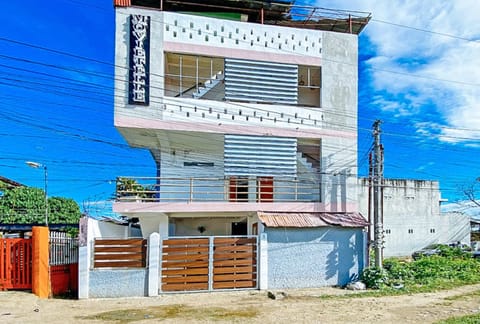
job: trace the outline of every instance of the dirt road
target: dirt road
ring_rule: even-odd
[[[27,292],[0,292],[0,323],[126,323],[130,322],[139,323],[206,323],[213,322],[246,323],[421,323],[433,323],[441,319],[468,314],[480,313],[480,284],[440,292],[373,298],[318,298],[322,295],[353,293],[333,288],[286,290],[286,297],[274,300],[267,297],[267,291],[248,291],[178,294],[170,294],[149,298],[95,299],[83,300],[51,299],[42,300]]]

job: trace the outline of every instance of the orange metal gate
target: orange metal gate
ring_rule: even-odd
[[[5,289],[32,289],[32,239],[11,238],[13,239],[0,239],[0,290]]]
[[[244,237],[213,237],[191,238],[171,238],[164,240],[162,244],[161,285],[161,291],[189,291],[223,289],[257,288],[257,237]]]

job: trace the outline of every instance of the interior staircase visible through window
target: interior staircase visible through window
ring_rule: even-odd
[[[219,71],[215,74],[201,86],[198,86],[197,91],[192,94],[193,98],[198,99],[202,98],[206,94],[213,89],[224,79],[224,75],[222,71]]]

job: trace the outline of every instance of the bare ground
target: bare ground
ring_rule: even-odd
[[[232,323],[393,323],[431,323],[454,316],[480,313],[480,284],[437,292],[383,297],[341,298],[318,298],[323,295],[335,295],[355,292],[332,288],[285,290],[286,298],[273,300],[267,297],[267,291],[245,291],[179,294],[167,294],[156,297],[76,300],[60,299],[40,299],[30,293],[14,291],[0,292],[0,323],[145,323],[181,323],[185,322],[192,323],[227,322]]]

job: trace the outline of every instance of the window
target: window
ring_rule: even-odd
[[[206,99],[223,100],[224,92],[221,88],[223,79],[224,63],[223,58],[206,57],[202,56],[185,55],[170,53],[166,53],[165,58],[165,79],[164,90],[165,96],[176,97],[185,97],[189,98],[202,97]]]
[[[408,229],[408,233],[411,234],[413,234],[414,230],[413,232],[413,229]]]
[[[390,229],[386,229],[388,230],[385,230],[386,235],[387,234],[391,234],[391,230]]]
[[[246,102],[308,106],[320,107],[321,81],[321,68],[317,66],[307,66],[270,62],[228,58],[188,55],[173,53],[165,53],[165,79],[164,90],[165,96],[204,99],[222,101]]]
[[[430,231],[430,233],[433,233],[431,234],[435,233],[435,229],[433,228],[431,228]]]
[[[298,93],[299,99],[298,104],[304,106],[320,107],[321,81],[321,68],[312,66],[299,66],[298,75]]]

